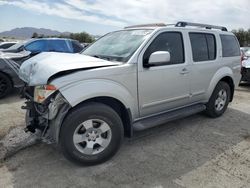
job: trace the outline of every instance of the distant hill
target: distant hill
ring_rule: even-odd
[[[16,28],[9,31],[0,32],[0,37],[11,37],[23,39],[30,38],[32,37],[33,33],[36,33],[40,35],[51,36],[58,36],[62,34],[64,35],[68,35],[71,33],[67,32],[61,32],[54,30],[42,28],[24,27],[22,28]]]

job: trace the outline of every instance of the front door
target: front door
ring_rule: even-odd
[[[154,114],[177,108],[187,105],[190,100],[189,70],[186,60],[185,62],[184,45],[183,37],[181,32],[162,32],[156,36],[148,47],[144,50],[139,58],[138,69],[138,96],[139,100],[140,116],[143,117]],[[156,66],[148,67],[142,66],[147,63],[151,54],[157,51],[168,51],[170,54],[170,62]]]

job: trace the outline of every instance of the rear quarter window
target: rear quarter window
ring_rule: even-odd
[[[222,46],[222,56],[225,57],[229,57],[240,56],[240,49],[239,44],[237,38],[233,35],[221,35],[223,34],[220,35]]]
[[[83,50],[83,46],[78,42],[76,41],[72,41],[73,52],[76,53],[78,53],[82,51]]]

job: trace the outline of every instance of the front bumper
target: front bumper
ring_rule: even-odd
[[[243,81],[250,82],[250,68],[248,68],[242,67],[241,72],[242,76],[241,81]]]
[[[23,95],[26,99],[25,105],[21,108],[26,110],[26,116],[25,120],[26,124],[26,129],[24,130],[34,133],[38,130],[42,132],[41,136],[45,139],[50,143],[54,142],[58,142],[60,129],[63,120],[67,113],[70,108],[70,106],[64,98],[60,93],[61,92],[57,92],[51,95],[45,102],[41,104],[34,101],[33,98],[34,88],[32,87],[25,87],[23,90]]]

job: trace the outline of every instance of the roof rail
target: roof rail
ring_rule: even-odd
[[[218,29],[224,31],[228,31],[226,27],[211,25],[197,23],[183,22],[177,22],[175,26],[178,27],[183,27],[190,26],[199,27],[207,29]]]
[[[134,28],[141,27],[161,27],[168,26],[166,24],[162,23],[153,23],[151,24],[147,24],[135,25],[124,27],[124,29]]]

